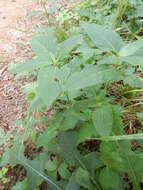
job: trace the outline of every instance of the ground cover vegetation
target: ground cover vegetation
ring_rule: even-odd
[[[23,166],[26,174],[23,180],[17,182],[11,189],[32,190],[44,189],[55,190],[121,190],[126,189],[141,190],[143,187],[143,130],[143,81],[142,77],[143,65],[143,6],[141,0],[99,0],[95,1],[91,0],[85,0],[66,4],[59,4],[53,0],[49,6],[49,1],[42,1],[43,6],[49,27],[42,27],[38,28],[38,34],[31,39],[30,45],[35,55],[33,59],[23,64],[10,67],[10,72],[14,74],[17,80],[21,77],[26,76],[29,82],[24,88],[29,104],[26,118],[22,123],[25,129],[24,133],[15,135],[10,147],[7,148],[1,158],[1,167],[0,176],[6,184],[6,175],[7,171],[6,164],[12,167]],[[2,145],[10,134],[1,133]],[[36,126],[44,126],[44,129],[40,132],[36,130]]]

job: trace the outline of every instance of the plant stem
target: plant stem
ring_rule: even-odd
[[[46,7],[46,3],[41,0],[41,3],[45,13],[47,21],[49,26],[51,25],[50,21],[50,17],[48,16],[50,16]]]

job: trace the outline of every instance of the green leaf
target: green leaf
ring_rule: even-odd
[[[80,167],[76,170],[76,172],[75,176],[77,184],[81,186],[82,187],[86,188],[87,189],[91,188],[91,184],[89,174],[87,170],[83,169]]]
[[[139,49],[143,47],[143,40],[139,40],[134,42],[133,42],[126,45],[120,49],[120,56],[128,56],[132,55],[138,51]]]
[[[140,190],[140,181],[142,181],[143,172],[142,174],[143,169],[140,167],[143,165],[142,163],[143,157],[138,154],[133,152],[131,149],[131,143],[128,141],[123,141],[119,142],[102,142],[100,146],[101,157],[106,165],[109,167],[107,168],[112,168],[114,172],[115,171],[116,171],[124,173],[127,172],[130,178],[133,183],[134,187],[133,189],[138,190]]]
[[[0,171],[0,179],[4,178],[3,177],[3,173],[1,169]]]
[[[77,184],[75,180],[75,176],[73,174],[70,178],[65,190],[79,190],[79,186]]]
[[[136,174],[136,176],[138,180],[138,181],[142,181],[143,179],[143,154],[141,153],[132,153],[134,154],[130,154],[129,157],[129,158],[132,163],[132,167],[133,167]]]
[[[36,141],[36,145],[39,147],[43,146],[45,148],[45,150],[48,145],[50,141],[56,137],[57,133],[57,132],[56,128],[52,127],[48,127],[46,131],[44,131],[44,133],[39,135],[38,139]]]
[[[31,161],[31,160],[26,159],[24,155],[24,147],[23,142],[22,144],[19,138],[17,138],[13,146],[9,151],[9,159],[8,163],[9,163],[14,166],[18,164],[23,165],[24,165],[27,171],[28,182],[28,186],[29,188],[33,188],[40,184],[42,182],[43,178],[40,175],[45,176],[43,172],[45,161],[46,158],[47,160],[47,154],[42,154],[36,158],[37,159]],[[36,174],[38,173],[39,175]]]
[[[51,189],[52,190],[59,190],[60,188],[51,178],[44,173],[45,169],[45,165],[48,159],[49,159],[49,155],[46,153],[42,153],[37,156],[34,160],[28,160],[24,155],[24,147],[23,142],[22,142],[20,137],[17,137],[14,142],[14,143],[13,147],[8,150],[6,156],[7,154],[7,163],[14,166],[18,164],[23,165],[27,171],[27,175],[28,189],[33,189],[38,185],[44,180],[46,181]]]
[[[3,154],[1,158],[0,156],[0,167],[2,167],[8,163],[9,163],[9,149],[6,149]]]
[[[57,76],[56,74],[57,79],[61,82],[59,83],[63,85],[66,81],[70,74],[70,68],[66,65],[63,66],[59,69],[57,69]]]
[[[4,167],[2,167],[2,171],[3,175],[6,175],[7,171],[8,173],[8,168]]]
[[[142,173],[143,169],[142,167],[141,167],[143,163],[142,164],[143,159],[142,159],[143,157],[138,156],[138,154],[134,153],[131,149],[131,147],[130,142],[126,141],[121,141],[123,142],[118,143],[118,147],[119,147],[118,151],[120,152],[120,156],[121,155],[123,160],[123,164],[125,172],[127,172],[133,184],[133,189],[136,190],[141,190],[140,181],[142,181],[143,171]]]
[[[134,88],[142,88],[143,87],[143,83],[141,78],[140,78],[134,73],[129,73],[131,74],[126,74],[128,75],[124,78],[123,82],[125,83],[123,84],[127,84]]]
[[[113,123],[112,127],[113,125],[112,133],[115,135],[120,135],[124,133],[124,125],[122,119],[122,108],[118,105],[112,105],[113,119]]]
[[[43,102],[41,98],[38,96],[36,97],[35,97],[33,101],[32,100],[31,104],[29,108],[30,113],[31,112],[36,110],[42,106],[43,106]]]
[[[56,81],[56,75],[57,69],[53,67],[49,67],[47,68],[41,69],[38,75],[38,78],[39,94],[44,103],[47,107],[48,110],[59,95],[61,91],[58,81]]]
[[[14,166],[18,164],[21,164],[22,160],[25,160],[24,153],[24,145],[21,141],[20,137],[19,136],[17,137],[16,138],[13,145],[10,149],[7,150],[7,160],[10,165]]]
[[[75,164],[75,162],[78,156],[77,155],[77,151],[76,147],[77,143],[77,132],[73,131],[67,131],[62,133],[61,133],[58,138],[58,142],[60,147],[60,152],[63,157],[64,157],[67,162],[71,164]]]
[[[100,173],[99,179],[100,183],[100,185],[101,185],[103,189],[110,189],[114,188],[112,189],[117,189],[119,185],[119,177],[117,173],[108,168],[103,168]]]
[[[70,177],[70,173],[68,169],[68,166],[64,161],[60,166],[58,170],[58,171],[60,175],[63,179],[68,179]]]
[[[93,124],[88,123],[84,125],[79,128],[78,133],[78,144],[87,140],[88,139],[98,136],[98,135],[95,128],[94,128]]]
[[[112,130],[113,118],[112,109],[110,105],[111,104],[103,104],[102,106],[96,109],[93,113],[92,119],[96,130],[100,136],[104,137],[105,136],[109,136],[111,134]]]
[[[55,171],[56,170],[58,166],[58,162],[57,159],[52,160],[54,161],[50,160],[49,159],[47,163],[46,164],[45,169],[48,171]]]
[[[105,56],[101,58],[102,59],[98,61],[98,64],[107,64],[111,65],[116,64],[119,62],[119,58],[118,57],[114,55],[110,55],[110,56],[105,55]]]
[[[38,81],[29,83],[23,87],[24,94],[25,92],[27,95],[28,102],[29,101],[31,102],[35,100],[37,91],[36,91],[38,86],[37,82]]]
[[[94,42],[97,47],[105,51],[111,51],[118,52],[122,46],[123,42],[119,35],[112,30],[108,29],[106,29],[102,26],[96,24],[92,24],[84,23],[82,26],[82,27],[88,35],[93,42]]]
[[[143,17],[143,5],[142,4],[138,6],[136,12],[136,17]]]
[[[99,55],[103,52],[102,51],[98,49],[94,49],[90,47],[85,43],[86,44],[83,43],[76,51],[77,53],[81,53],[85,61],[91,58],[92,57],[94,56],[92,55]]]
[[[68,91],[77,90],[83,88],[89,87],[95,85],[100,85],[108,81],[117,81],[121,79],[121,76],[119,72],[111,68],[105,67],[104,65],[100,66],[99,65],[95,66],[91,65],[90,66],[86,66],[82,71],[73,73],[68,79],[65,85],[65,87]]]
[[[21,64],[17,64],[16,67],[15,66],[12,70],[11,68],[11,72],[16,74],[17,72],[17,74],[22,72],[23,73],[24,71],[29,72],[31,72],[35,70],[44,66],[47,66],[51,64],[52,63],[51,60],[50,60],[45,57],[39,57],[34,59]]]
[[[27,190],[28,186],[27,185],[27,179],[26,179],[21,182],[17,182],[15,186],[11,188],[13,189],[11,190]]]
[[[140,183],[141,180],[142,182],[143,178],[143,157],[141,157],[139,158],[137,154],[131,153],[133,154],[129,155],[124,154],[123,156],[125,156],[125,163],[126,169],[130,178],[131,178],[132,183],[133,181],[133,187],[134,185],[133,189],[136,190],[141,190]]]
[[[142,67],[143,63],[143,56],[132,55],[130,56],[124,56],[120,57],[121,61],[125,62],[134,66],[138,65]]]
[[[30,43],[32,50],[34,50],[34,51],[36,55],[36,56],[41,57],[43,57],[49,59],[51,58],[51,54],[56,55],[56,51],[57,45],[56,40],[53,35],[53,34],[52,30],[51,32],[49,31],[48,35],[42,35],[34,37],[32,39]]]
[[[94,174],[95,170],[97,170],[99,168],[104,166],[104,164],[101,159],[100,157],[100,153],[98,152],[92,152],[84,156],[83,161],[85,166],[88,170],[90,173]]]
[[[32,188],[36,187],[41,184],[41,183],[44,179],[48,184],[51,189],[52,190],[56,190],[60,189],[60,187],[44,173],[45,167],[46,162],[49,157],[47,154],[48,153],[41,153],[41,154],[37,156],[34,160],[28,160],[23,162],[23,164],[25,167],[27,171],[28,183],[29,190],[30,189],[34,189]]]
[[[60,44],[59,43],[59,48],[58,55],[59,59],[61,59],[65,57],[78,45],[82,43],[82,35],[75,35],[77,36],[73,36],[64,41]]]
[[[102,160],[105,164],[107,166],[115,171],[123,172],[127,172],[126,171],[123,158],[121,156],[117,146],[118,144],[114,142],[101,142],[100,147],[101,158]]]
[[[63,131],[75,128],[78,121],[77,117],[70,111],[72,110],[69,110],[64,113],[63,114],[63,119],[61,123],[60,124],[59,130]]]

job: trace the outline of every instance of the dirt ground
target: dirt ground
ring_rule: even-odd
[[[33,10],[40,9],[41,7],[39,2],[35,0],[0,0],[0,127],[4,128],[5,130],[9,130],[14,128],[14,124],[17,119],[22,119],[25,111],[25,99],[21,91],[22,82],[17,82],[10,76],[8,71],[8,67],[10,63],[19,63],[31,58],[32,54],[29,45],[29,41],[31,37],[34,33],[35,29],[40,23],[40,17],[36,18],[29,18],[28,16]]]

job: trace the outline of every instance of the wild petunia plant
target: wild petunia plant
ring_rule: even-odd
[[[38,189],[44,180],[47,184],[48,188],[52,190],[103,190],[120,190],[131,188],[135,190],[141,190],[141,184],[143,180],[143,159],[142,144],[143,135],[140,131],[136,134],[126,135],[124,123],[122,119],[123,114],[126,110],[116,99],[114,95],[110,95],[110,88],[115,84],[121,83],[123,87],[132,90],[134,89],[141,90],[143,86],[142,79],[140,75],[142,71],[143,49],[143,40],[141,39],[130,42],[125,42],[117,32],[99,25],[87,22],[82,22],[78,29],[78,34],[70,36],[65,40],[60,42],[56,39],[54,30],[50,29],[45,33],[32,38],[30,45],[35,54],[33,59],[13,69],[13,73],[18,74],[35,74],[35,80],[27,85],[25,89],[28,95],[29,105],[28,115],[24,122],[25,132],[22,138],[16,135],[12,148],[7,150],[3,156],[2,163],[8,163],[12,165],[20,164],[24,166],[27,171],[27,180],[17,184],[24,188],[31,189]],[[42,153],[40,153],[32,160],[25,157],[24,150],[25,150],[24,143],[30,135],[38,148],[43,147]],[[47,129],[42,133],[35,135],[36,131],[32,128],[38,121],[34,114],[38,112],[41,123],[48,125]],[[42,113],[52,109],[52,118],[43,120]],[[132,148],[132,140],[137,140],[139,147],[135,152]],[[128,176],[128,181],[124,180],[126,175]],[[5,156],[8,160],[4,160]]]

